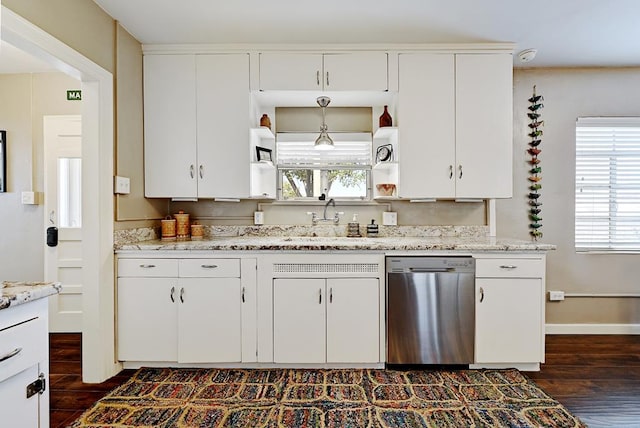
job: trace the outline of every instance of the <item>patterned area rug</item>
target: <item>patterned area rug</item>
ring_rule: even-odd
[[[126,383],[99,401],[70,426],[76,427],[214,427],[253,428],[260,427],[335,428],[516,427],[586,427],[579,420],[517,370],[463,370],[459,371],[393,370],[298,370],[282,369],[260,370],[184,369],[156,369],[142,368]]]

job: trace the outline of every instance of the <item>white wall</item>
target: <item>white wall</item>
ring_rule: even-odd
[[[78,81],[60,73],[0,75],[0,129],[7,130],[7,193],[0,193],[0,280],[43,280],[44,216],[42,201],[44,184],[43,169],[43,116],[57,114],[80,114],[81,102],[66,100],[66,89],[79,89],[80,85]],[[21,200],[21,191],[33,191],[39,193],[39,205],[22,205]]]
[[[640,116],[640,68],[600,69],[545,69],[515,70],[514,81],[514,196],[512,200],[502,200],[497,203],[497,221],[498,235],[529,239],[527,205],[529,156],[526,152],[528,145],[529,120],[526,115],[533,86],[537,84],[537,92],[544,96],[542,152],[539,156],[542,169],[541,193],[544,242],[556,244],[559,248],[549,254],[547,268],[547,290],[562,290],[566,292],[597,293],[640,293],[640,255],[593,255],[575,254],[574,245],[575,120],[580,116]],[[546,302],[547,323],[640,323],[640,298],[572,298],[559,303]]]

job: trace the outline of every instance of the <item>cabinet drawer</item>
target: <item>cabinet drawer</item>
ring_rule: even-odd
[[[178,277],[178,259],[118,259],[118,277]]]
[[[542,259],[500,258],[502,259],[476,259],[476,277],[502,277],[525,278],[539,278],[543,277],[545,267]]]
[[[30,321],[10,327],[4,330],[0,331],[0,382],[46,359],[46,351],[45,347],[48,343],[46,326],[42,318],[37,318]]]
[[[182,259],[179,266],[180,277],[240,277],[240,259]]]

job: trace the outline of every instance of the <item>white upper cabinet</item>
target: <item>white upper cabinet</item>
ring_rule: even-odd
[[[240,198],[249,196],[250,163],[249,144],[249,54],[187,55],[145,55],[144,60],[145,142],[145,197],[206,198]]]
[[[145,197],[197,197],[197,183],[195,179],[196,155],[196,60],[194,55],[144,55],[144,119]]]
[[[510,54],[453,54],[417,53],[399,55],[399,94],[398,101],[399,153],[399,196],[405,198],[506,198],[512,196],[512,59]]]
[[[249,152],[249,114],[250,110],[249,83],[249,56],[245,54],[231,54],[227,55],[197,55],[197,142],[198,164],[198,196],[208,198],[218,197],[241,198],[249,197],[249,163],[251,159]]]
[[[455,56],[448,54],[402,54],[399,58],[400,75],[398,105],[399,172],[398,195],[404,198],[443,198],[455,196],[455,183],[454,174],[456,149],[455,142]]]
[[[388,67],[387,54],[383,52],[361,52],[357,53],[260,53],[260,90],[314,90],[337,91],[386,91],[388,87]]]
[[[507,198],[512,196],[513,108],[512,109],[513,89],[512,54],[461,54],[456,56],[456,160],[458,167],[458,179],[456,183],[456,196],[460,198],[471,198],[479,196],[491,198]]]

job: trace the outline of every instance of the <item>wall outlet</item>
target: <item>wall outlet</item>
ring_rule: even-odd
[[[562,301],[565,299],[565,295],[564,291],[550,291],[549,294],[549,300],[552,301]]]
[[[27,205],[32,205],[36,204],[36,200],[35,192],[31,191],[23,191],[21,194],[21,203]]]
[[[114,179],[114,193],[117,194],[129,194],[130,192],[130,179],[127,177],[115,176]]]
[[[382,224],[388,226],[396,226],[397,224],[397,212],[383,212],[382,215]]]
[[[255,211],[254,214],[254,225],[263,225],[264,223],[264,212],[260,211]]]

